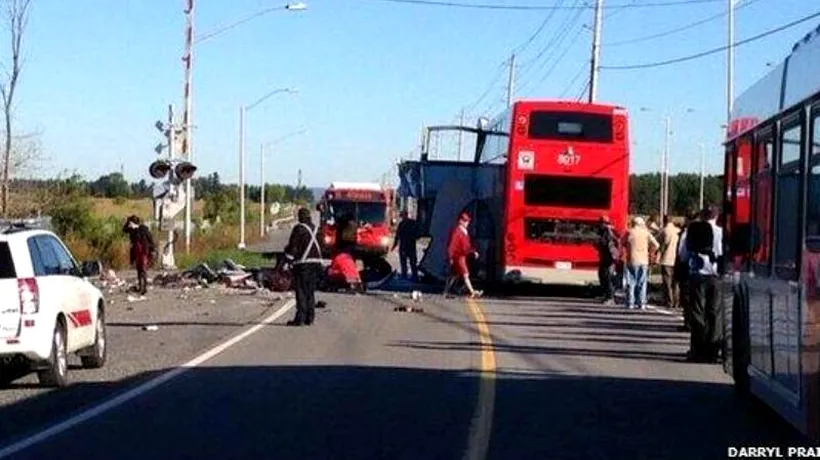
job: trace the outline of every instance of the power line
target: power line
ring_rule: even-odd
[[[600,69],[613,70],[623,70],[640,69],[658,67],[692,60],[718,53],[726,50],[731,46],[726,45],[710,50],[687,56],[658,62],[619,66],[601,66]],[[758,40],[782,31],[820,16],[820,11],[776,28],[734,43],[732,47],[738,47]]]
[[[564,33],[562,35],[560,39],[555,45],[549,55],[538,68],[538,72],[546,68],[548,69],[542,76],[536,85],[541,85],[552,73],[571,50],[585,29],[582,27],[578,27],[575,34],[565,46],[561,46],[569,35],[569,29]],[[560,49],[564,49],[560,54],[556,59],[556,55]],[[547,68],[548,63],[554,60],[553,64]]]
[[[526,42],[516,48],[515,53],[520,54],[525,51],[538,35],[542,32],[546,25],[552,18],[558,10],[552,9],[546,18],[540,25],[537,29],[529,38]],[[564,0],[559,0],[557,6],[561,6]]]
[[[639,43],[670,35],[697,27],[703,24],[719,19],[728,15],[728,12],[722,12],[688,24],[655,34],[618,41],[603,44],[604,47],[620,46],[630,44]],[[736,7],[736,11],[751,5],[761,0],[750,0]]]
[[[559,10],[594,9],[593,5],[563,6],[554,5],[548,6],[520,5],[504,5],[488,3],[467,3],[439,0],[369,0],[387,3],[412,4],[411,5],[445,7],[479,9],[504,10],[541,10],[545,11],[550,10]],[[714,3],[724,0],[671,0],[666,2],[634,3],[610,5],[603,5],[604,9],[646,8],[697,4]]]
[[[580,68],[576,74],[570,81],[559,95],[559,99],[564,98],[570,90],[571,88],[583,74],[587,70],[586,61]]]
[[[569,16],[566,21],[562,24],[560,29],[545,45],[536,56],[525,62],[521,67],[521,78],[532,69],[533,64],[537,62],[551,49],[555,47],[566,38],[566,36],[569,32],[580,20],[583,14],[583,10],[578,10],[574,16]]]
[[[478,99],[471,104],[465,108],[465,112],[472,112],[489,94],[495,87],[497,82],[504,74],[504,70],[507,60],[505,60],[500,64],[499,69],[496,75],[486,89]]]
[[[580,93],[576,99],[576,100],[580,102],[584,97],[585,93],[586,94],[590,87],[591,81],[588,77]]]

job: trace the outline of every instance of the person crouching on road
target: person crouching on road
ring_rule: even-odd
[[[128,234],[130,238],[130,262],[135,268],[137,272],[138,284],[137,290],[139,294],[144,295],[147,293],[147,269],[151,266],[155,247],[152,236],[148,227],[141,223],[140,219],[137,216],[133,215],[127,219],[123,229],[124,233]]]
[[[458,223],[451,233],[448,248],[448,254],[450,266],[450,275],[445,286],[444,292],[445,296],[449,295],[449,292],[453,285],[458,279],[462,279],[470,294],[473,298],[481,296],[483,292],[474,290],[471,283],[469,269],[467,263],[467,258],[470,254],[477,258],[479,257],[478,251],[475,249],[470,240],[468,229],[470,221],[470,217],[468,213],[464,212],[460,216]]]
[[[292,265],[293,282],[297,306],[295,318],[287,323],[288,326],[295,326],[310,325],[314,322],[316,305],[315,294],[322,268],[322,251],[316,235],[318,227],[312,223],[310,211],[306,208],[300,208],[297,215],[298,222],[291,232],[288,243],[284,251],[285,256]]]

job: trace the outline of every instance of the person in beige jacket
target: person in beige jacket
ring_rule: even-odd
[[[664,226],[659,235],[660,253],[660,260],[659,260],[664,288],[666,306],[672,308],[678,308],[679,302],[679,287],[674,277],[677,258],[678,246],[681,230],[675,223],[670,221],[668,215],[663,217],[663,222]]]
[[[628,309],[647,309],[647,287],[649,272],[650,252],[659,248],[658,242],[646,227],[646,223],[642,217],[634,217],[633,225],[626,236],[625,240],[628,258],[627,263],[627,294],[626,298]]]

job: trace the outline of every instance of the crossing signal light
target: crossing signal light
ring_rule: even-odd
[[[160,179],[168,175],[171,170],[171,163],[166,160],[157,160],[152,163],[149,167],[149,173],[152,178],[156,179]]]
[[[190,179],[194,174],[197,169],[197,167],[192,164],[188,162],[179,162],[174,169],[175,175],[180,181],[184,181]]]

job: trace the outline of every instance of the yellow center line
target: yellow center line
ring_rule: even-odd
[[[484,460],[487,456],[491,436],[495,398],[495,379],[496,363],[492,340],[486,318],[479,302],[473,299],[467,299],[468,311],[473,322],[477,324],[479,338],[481,346],[480,351],[481,362],[480,367],[480,377],[477,404],[471,423],[466,454],[464,458],[468,460]]]

